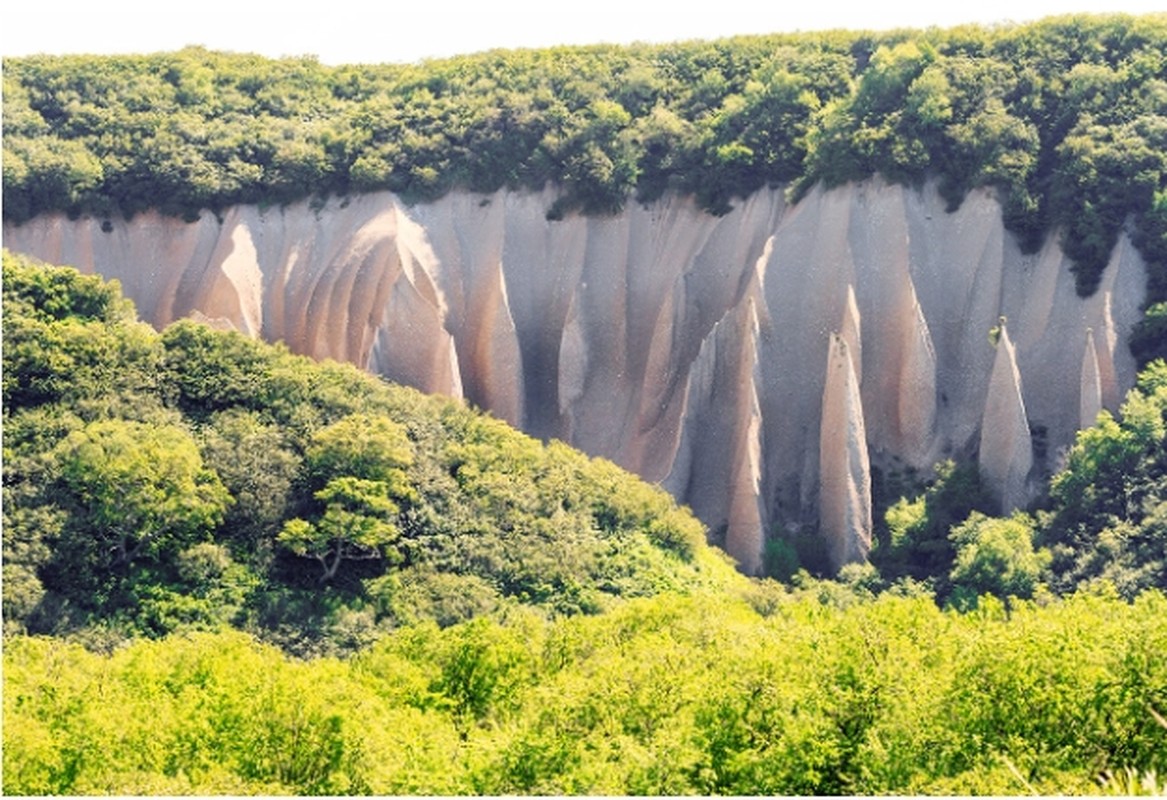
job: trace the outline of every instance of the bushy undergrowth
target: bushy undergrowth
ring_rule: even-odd
[[[813,588],[791,595],[772,585],[758,587],[753,606],[720,592],[631,600],[598,617],[546,618],[526,611],[439,628],[431,623],[399,629],[350,659],[295,660],[238,632],[192,634],[135,643],[104,656],[60,640],[19,636],[5,641],[4,793],[591,794],[953,794],[1094,793],[1117,786],[1114,775],[1149,780],[1167,770],[1167,731],[1155,717],[1167,704],[1167,599],[1150,592],[1129,603],[1104,592],[1006,607],[990,601],[971,614],[940,611],[931,598],[837,596],[825,604]]]

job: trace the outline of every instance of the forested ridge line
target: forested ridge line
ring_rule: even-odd
[[[557,186],[561,196],[547,214],[614,212],[630,199],[649,201],[669,190],[692,194],[713,214],[764,186],[790,186],[795,196],[819,182],[835,185],[877,174],[915,185],[932,176],[954,208],[974,186],[997,188],[1007,224],[1026,248],[1036,248],[1050,230],[1060,230],[1082,294],[1091,293],[1125,223],[1152,270],[1150,300],[1167,299],[1167,15],[1060,16],[1028,25],[872,32],[801,33],[658,45],[569,47],[484,53],[407,65],[324,66],[310,57],[277,60],[191,48],[146,56],[40,56],[4,59],[4,218],[16,223],[49,211],[106,216],[152,209],[184,217],[241,203],[275,204],[336,194],[390,189],[413,201],[431,199],[458,187],[474,192]]]

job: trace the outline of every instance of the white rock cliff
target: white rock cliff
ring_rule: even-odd
[[[759,570],[764,539],[775,530],[816,523],[851,502],[852,481],[821,481],[824,408],[833,331],[851,360],[846,396],[860,398],[847,419],[862,418],[870,469],[928,468],[940,457],[968,457],[992,440],[995,358],[987,333],[1005,315],[1028,426],[1042,433],[1036,468],[1049,468],[1092,408],[1095,382],[1100,406],[1113,409],[1134,380],[1134,364],[1124,343],[1138,317],[1146,279],[1142,262],[1127,239],[1116,248],[1097,294],[1081,300],[1055,236],[1036,255],[1024,255],[1002,225],[1000,208],[989,192],[975,192],[952,214],[931,186],[920,191],[875,181],[812,193],[792,207],[780,189],[758,192],[722,218],[702,213],[689,198],[674,196],[609,217],[544,218],[555,195],[501,192],[488,196],[454,193],[432,204],[409,206],[388,192],[281,208],[240,207],[190,223],[146,213],[103,232],[102,220],[48,215],[4,230],[5,247],[119,280],[145,319],[160,327],[184,316],[199,316],[312,356],[346,360],[422,390],[462,396],[539,437],[562,439],[662,483],[696,512],[747,572]],[[848,546],[838,560],[862,557],[862,545]],[[1091,328],[1094,367],[1081,350]],[[1014,429],[1016,454],[1028,445]]]

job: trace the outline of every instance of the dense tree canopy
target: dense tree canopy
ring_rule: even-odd
[[[183,545],[208,537],[221,520],[230,498],[215,473],[204,468],[196,443],[187,432],[173,425],[154,425],[117,419],[97,420],[68,435],[50,454],[61,474],[53,495],[57,502],[69,508],[84,549],[92,551],[85,563],[90,570],[123,565],[139,557],[157,558],[177,552]]]
[[[1080,292],[1091,293],[1125,222],[1132,219],[1140,249],[1155,268],[1153,298],[1167,300],[1167,261],[1161,203],[1167,187],[1167,16],[1063,16],[1027,25],[881,33],[838,31],[659,45],[573,47],[491,52],[411,65],[324,66],[309,58],[275,60],[195,49],[146,56],[9,58],[4,60],[4,218],[18,222],[47,211],[131,215],[148,207],[185,217],[239,203],[276,203],[386,188],[412,199],[432,198],[457,187],[477,192],[556,185],[561,195],[548,214],[616,211],[632,196],[646,202],[670,188],[690,194],[715,214],[768,183],[804,190],[821,181],[831,185],[880,173],[894,181],[919,183],[933,176],[953,206],[974,186],[995,187],[1005,203],[1006,223],[1032,248],[1056,228],[1075,264]]]
[[[1101,577],[1114,582],[1125,595],[1132,596],[1147,585],[1167,588],[1167,361],[1153,361],[1140,375],[1138,384],[1128,395],[1117,419],[1104,411],[1095,427],[1080,432],[1063,471],[1052,478],[1050,509],[1041,516],[1040,537],[1053,551],[1054,586],[1062,591]]]
[[[400,628],[349,659],[293,659],[238,632],[201,633],[135,643],[105,656],[57,639],[10,636],[4,650],[3,784],[6,794],[593,795],[934,795],[1115,794],[1162,792],[1167,756],[1161,710],[1167,701],[1167,599],[1154,591],[1129,604],[1107,593],[1083,593],[1064,601],[986,603],[974,613],[943,612],[928,598],[836,596],[825,604],[813,589],[791,594],[766,586],[751,605],[722,591],[631,600],[603,615],[547,619],[529,613],[479,619],[440,629],[432,623]]]
[[[786,585],[746,579],[704,545],[701,525],[659,490],[558,443],[545,445],[451,401],[428,398],[337,364],[314,364],[281,349],[183,321],[156,335],[138,324],[114,285],[4,254],[4,637],[3,786],[5,794],[969,794],[1162,792],[1167,759],[1166,585],[1167,363],[1151,362],[1116,418],[1105,414],[1079,438],[1036,516],[985,517],[975,469],[946,463],[922,497],[893,505],[874,565],[851,565],[833,582],[796,572]]]
[[[184,321],[159,334],[137,322],[117,287],[68,269],[39,266],[4,254],[4,622],[9,629],[113,637],[235,624],[301,653],[350,649],[400,622],[433,619],[448,624],[491,610],[529,604],[551,614],[597,612],[619,598],[735,581],[730,564],[705,547],[702,526],[659,489],[646,486],[608,462],[593,460],[561,444],[544,445],[450,400],[429,398],[336,363],[316,364],[279,348]]]

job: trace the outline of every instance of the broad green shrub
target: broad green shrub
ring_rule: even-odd
[[[1028,515],[1018,512],[1007,519],[989,518],[975,511],[966,521],[954,527],[949,535],[956,547],[956,557],[950,576],[953,589],[953,601],[960,603],[974,602],[978,595],[991,594],[1001,598],[1014,597],[1024,599],[1032,597],[1050,557],[1048,551],[1035,551],[1033,546],[1034,522]]]

